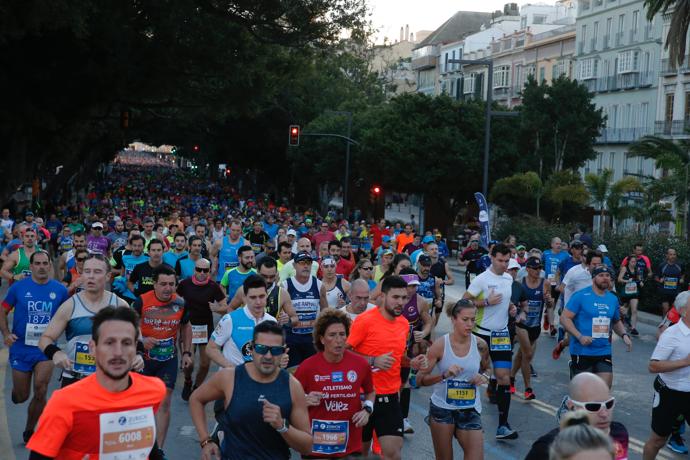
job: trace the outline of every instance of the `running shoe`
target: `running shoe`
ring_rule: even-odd
[[[187,381],[185,380],[183,389],[182,390],[181,394],[182,400],[186,402],[189,401],[190,396],[193,390],[192,387],[192,382],[191,380]]]
[[[667,448],[678,454],[688,454],[688,449],[685,445],[683,438],[678,434],[672,434],[667,444]]]
[[[34,430],[27,430],[23,432],[23,440],[25,444],[28,443],[34,432]]]
[[[414,430],[412,426],[407,418],[404,418],[403,422],[404,428],[404,433],[407,434],[413,434],[414,432]]]
[[[517,431],[512,430],[508,424],[498,427],[496,434],[496,439],[517,439],[518,435]]]
[[[530,373],[531,377],[535,378],[539,377],[538,376],[536,371],[531,364],[530,365]]]
[[[549,331],[550,327],[550,324],[548,319],[546,315],[543,318],[543,330],[545,331]]]
[[[536,399],[536,397],[532,389],[532,388],[527,387],[524,393],[524,396],[525,400],[532,400]]]
[[[552,351],[552,357],[554,360],[558,360],[564,348],[564,345],[562,341],[559,341]]]
[[[639,333],[636,328],[631,328],[630,333],[633,336],[639,336]]]
[[[551,337],[555,337],[557,333],[557,329],[552,325],[550,327],[550,335]]]
[[[512,383],[510,386],[510,394],[514,394],[516,393],[516,389],[514,385]]]

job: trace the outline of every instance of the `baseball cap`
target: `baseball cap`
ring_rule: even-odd
[[[102,223],[98,221],[96,221],[90,226],[93,228],[103,229],[104,228]]]
[[[335,266],[336,265],[336,261],[335,260],[332,256],[328,255],[326,256],[324,256],[321,260],[321,264],[324,265],[331,265]]]
[[[420,285],[420,283],[418,275],[414,274],[404,274],[399,276],[409,285]]]
[[[289,229],[286,234],[288,236],[290,236],[291,235],[296,237],[297,235],[296,231],[293,229]]]
[[[382,237],[382,241],[385,242],[389,242],[391,241],[391,237],[387,235],[385,235]]]
[[[294,261],[296,263],[301,262],[307,260],[311,262],[313,259],[310,253],[306,251],[301,251],[295,256]]]
[[[312,223],[312,219],[307,218],[306,220],[305,218],[305,224],[310,224]]]
[[[597,248],[597,250],[603,253],[608,253],[608,249],[607,248],[604,244],[600,244]]]
[[[393,250],[389,248],[390,249],[384,249],[382,253],[382,255],[394,255],[394,254]]]
[[[607,273],[611,274],[607,266],[603,265],[599,265],[593,269],[591,274],[592,278],[594,278],[598,275],[603,273]]]
[[[32,216],[33,218],[34,214],[32,211],[27,211],[25,214],[25,216]]]
[[[516,259],[512,259],[512,257],[509,261],[508,268],[506,269],[510,270],[515,269],[520,269],[521,267],[519,263],[518,263]]]
[[[424,236],[423,240],[422,238],[422,243],[425,244],[431,243],[436,241],[435,240],[434,237],[430,235],[426,235],[428,236]]]
[[[582,241],[578,240],[574,240],[570,242],[570,247],[577,247],[582,248],[584,245]]]
[[[417,263],[424,266],[431,265],[432,261],[430,256],[426,254],[421,254],[418,258]]]
[[[520,244],[521,245],[517,245],[516,250],[526,250],[526,247],[524,245]]]
[[[534,257],[529,257],[526,262],[526,267],[531,268],[537,269],[538,268],[542,268],[542,264],[540,258],[536,257],[532,256]]]

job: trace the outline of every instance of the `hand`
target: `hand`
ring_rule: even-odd
[[[182,359],[182,369],[186,369],[193,365],[193,361],[192,356],[191,356],[188,354],[183,354]]]
[[[445,372],[446,379],[447,378],[451,378],[455,377],[461,373],[463,369],[459,366],[455,364],[452,364]]]
[[[417,356],[413,359],[410,362],[410,366],[411,368],[416,370],[421,369],[426,369],[428,366],[428,360],[426,355],[422,354]]]
[[[369,419],[369,414],[366,410],[362,409],[354,414],[352,418],[352,420],[354,423],[356,427],[362,427],[366,425],[368,423]]]
[[[209,308],[210,310],[215,313],[221,313],[222,311],[220,307],[219,306],[219,302],[217,301],[210,301],[208,302]]]
[[[382,355],[378,356],[374,359],[374,366],[384,371],[390,369],[395,362],[395,358],[392,356],[392,352],[389,352]]]
[[[418,343],[422,342],[424,340],[425,334],[423,331],[415,331],[413,332],[414,340],[417,344]]]
[[[323,397],[323,393],[315,391],[313,391],[306,395],[305,394],[307,405],[310,407],[319,405],[321,400]]]
[[[624,335],[623,338],[623,342],[625,343],[627,350],[627,352],[631,352],[632,350],[632,342],[630,336],[626,335]]]
[[[286,348],[285,352],[281,355],[279,367],[284,369],[288,367],[289,361],[289,347],[286,347]]]
[[[522,323],[526,321],[526,313],[527,312],[523,311],[519,314],[517,315],[516,322],[518,323]]]
[[[281,414],[281,411],[279,406],[271,403],[267,400],[263,399],[263,421],[267,423],[276,430],[282,428],[283,424],[283,418]]]
[[[511,303],[510,303],[509,308],[509,315],[514,318],[517,313],[517,307],[515,304]]]
[[[473,378],[469,380],[469,383],[478,386],[489,382],[489,380],[485,375],[481,374],[476,374]]]
[[[158,339],[151,337],[144,337],[143,341],[144,347],[146,350],[150,350],[159,343]]]
[[[286,325],[289,321],[290,319],[288,315],[283,311],[281,311],[277,319],[278,319],[278,323],[281,327],[282,326]]]
[[[579,341],[581,345],[586,346],[590,345],[592,342],[592,337],[582,335],[584,336],[579,336],[581,337],[577,340]]]
[[[141,371],[144,367],[144,360],[142,356],[137,354],[134,359],[132,363],[132,371],[138,372]]]
[[[201,455],[201,460],[208,460],[219,459],[221,458],[220,451],[218,445],[214,442],[209,442],[203,447]]]
[[[66,353],[60,350],[56,352],[53,356],[53,361],[54,365],[62,368],[68,370],[72,369],[73,362],[68,358]]]
[[[17,335],[16,335],[12,333],[8,333],[8,334],[4,336],[4,343],[7,347],[11,347],[18,339]]]
[[[495,305],[499,304],[502,300],[502,294],[498,294],[494,292],[494,289],[491,289],[487,298],[488,304],[492,306]]]
[[[346,304],[344,299],[341,294],[340,296],[339,294],[337,301],[337,308],[342,308]]]

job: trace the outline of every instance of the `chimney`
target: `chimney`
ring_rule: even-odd
[[[404,41],[404,37],[403,35],[404,31],[402,26],[401,25],[400,32],[400,42]]]
[[[405,39],[409,41],[409,33],[410,35],[409,29],[409,25],[408,23],[405,27]]]
[[[414,43],[414,33],[410,33],[410,42]]]

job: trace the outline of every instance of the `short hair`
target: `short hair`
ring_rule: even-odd
[[[383,280],[381,286],[381,290],[384,294],[389,292],[391,289],[398,288],[407,288],[407,283],[402,277],[395,275],[391,275]]]
[[[596,250],[590,250],[586,252],[585,258],[586,264],[590,264],[592,260],[595,257],[599,257],[603,262],[603,255],[600,251]]]
[[[591,450],[604,449],[609,453],[612,460],[614,459],[616,450],[610,437],[600,430],[593,427],[586,423],[579,422],[571,426],[568,426],[561,430],[554,440],[549,450],[549,458],[552,460],[566,460],[583,451]]]
[[[328,242],[328,245],[329,251],[332,246],[336,246],[340,248],[342,247],[341,243],[339,240],[335,239]]]
[[[161,245],[161,249],[163,249],[165,248],[165,244],[160,239],[154,238],[150,240],[148,244],[148,248],[150,249],[151,245],[156,244],[157,244]]]
[[[407,268],[403,268],[399,273],[401,275],[417,275],[417,271],[416,271],[411,267],[405,267]]]
[[[491,256],[495,256],[494,257],[498,254],[504,255],[508,255],[511,254],[511,250],[509,246],[505,244],[501,243],[495,245],[494,246],[491,251]]]
[[[202,228],[206,229],[206,225],[202,223],[198,222],[195,225],[194,229],[196,230],[199,227],[204,227]],[[194,217],[198,219],[198,216],[196,216]]]
[[[71,235],[75,238],[78,237],[85,237],[85,232],[81,230],[79,230],[75,232]]]
[[[229,221],[229,225],[239,225],[241,228],[242,224],[241,221],[238,219],[237,219],[234,218]]]
[[[279,253],[283,248],[288,248],[291,252],[292,248],[292,245],[286,241],[283,241],[279,243],[278,248]]]
[[[242,257],[242,254],[249,251],[253,252],[253,250],[251,246],[247,245],[242,245],[237,251],[237,253],[238,257]]]
[[[461,299],[456,302],[448,302],[446,305],[446,313],[448,317],[454,318],[463,310],[472,308],[476,310],[476,307],[472,301],[468,299]]]
[[[174,234],[173,240],[177,238],[178,237],[182,237],[186,240],[187,238],[184,232],[178,232]]]
[[[265,320],[260,323],[254,327],[252,341],[255,342],[257,338],[260,333],[266,333],[271,334],[278,335],[282,337],[283,343],[285,343],[285,336],[283,328],[274,321],[269,320]]]
[[[51,263],[52,262],[50,256],[48,252],[43,250],[35,250],[31,255],[29,259],[31,265],[32,263],[33,265],[36,256],[39,255],[44,255],[48,258],[48,262]]]
[[[136,341],[139,335],[139,317],[135,310],[129,307],[119,306],[107,306],[96,313],[92,319],[92,337],[95,343],[98,344],[100,326],[107,321],[122,321],[130,323],[134,328],[134,340]]]
[[[261,259],[258,265],[257,270],[259,270],[263,267],[270,269],[278,266],[277,265],[276,261],[273,257],[267,256],[266,256],[262,258]]]
[[[642,242],[638,242],[633,245],[633,248],[638,247],[644,247],[644,244]]]
[[[320,339],[325,335],[327,328],[334,324],[342,324],[345,328],[346,336],[349,336],[351,321],[347,314],[341,310],[331,308],[327,308],[321,312],[317,318],[313,328],[314,345],[318,351],[323,351],[324,347]]]
[[[152,269],[152,279],[156,283],[161,275],[171,275],[176,276],[176,271],[169,265],[164,263]]]
[[[259,288],[263,288],[267,290],[266,282],[260,275],[256,274],[251,274],[244,280],[243,285],[243,291],[246,296],[250,289]]]
[[[340,239],[341,246],[342,248],[342,243],[351,243],[351,238],[347,236],[345,236]]]
[[[145,240],[144,237],[139,234],[137,234],[130,236],[129,243],[130,244],[134,243],[134,242],[139,240],[142,241],[143,244],[145,244]]]
[[[195,235],[192,236],[191,235],[188,241],[189,246],[191,247],[191,246],[194,242],[198,240],[198,241],[202,241],[203,240],[199,237]]]

